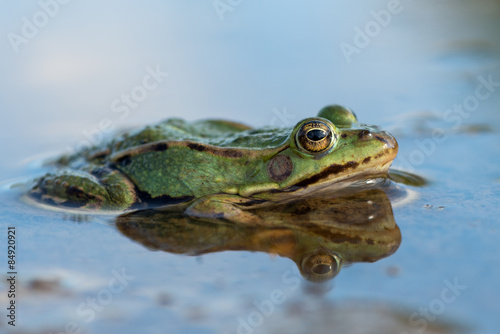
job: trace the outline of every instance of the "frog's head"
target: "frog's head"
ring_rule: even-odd
[[[335,105],[322,108],[317,117],[304,119],[294,127],[289,137],[286,148],[273,155],[267,163],[267,171],[268,177],[279,185],[279,189],[307,189],[311,191],[335,184],[344,184],[348,181],[358,180],[365,177],[386,174],[390,165],[397,154],[398,144],[393,136],[377,127],[358,123],[355,115],[350,109]]]

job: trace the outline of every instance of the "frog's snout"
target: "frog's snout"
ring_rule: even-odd
[[[376,140],[384,144],[384,149],[390,150],[394,150],[397,152],[398,148],[398,144],[396,140],[389,132],[382,130],[376,126],[368,126],[363,129],[359,129],[357,135],[359,140],[364,141],[371,141]]]
[[[378,134],[379,138],[378,139],[376,134],[375,138],[378,140],[386,144],[386,148],[389,149],[394,149],[397,153],[398,148],[398,144],[395,138],[391,134],[386,131],[381,131],[379,135]]]

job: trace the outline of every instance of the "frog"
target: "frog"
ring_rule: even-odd
[[[202,219],[220,219],[256,224],[263,223],[260,219],[248,212],[249,208],[282,203],[288,200],[323,194],[325,190],[336,193],[363,179],[387,176],[388,170],[398,151],[398,143],[391,134],[377,126],[359,123],[356,114],[349,108],[339,105],[330,105],[321,109],[316,116],[303,119],[292,127],[266,127],[255,128],[233,121],[212,119],[189,122],[179,118],[169,118],[158,123],[120,134],[106,142],[72,154],[64,155],[53,162],[56,170],[36,179],[27,196],[37,202],[57,207],[96,212],[123,212],[154,208],[182,211],[186,216]]]

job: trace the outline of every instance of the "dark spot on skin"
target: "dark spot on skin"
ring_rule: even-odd
[[[152,148],[152,151],[164,151],[168,149],[168,143],[164,142],[161,142],[154,144]]]
[[[389,145],[389,142],[384,138],[379,136],[375,136],[375,138],[381,142],[385,143],[385,144]]]
[[[371,159],[371,157],[366,157],[362,162],[363,164],[368,163]]]
[[[354,161],[349,161],[343,165],[335,164],[332,165],[316,175],[315,175],[296,184],[296,186],[299,186],[304,187],[318,182],[323,179],[327,178],[331,175],[340,173],[346,170],[351,168],[354,169],[358,167],[359,165],[360,164]]]
[[[125,155],[121,157],[115,162],[122,167],[125,167],[131,163],[131,159],[130,155]]]
[[[374,245],[374,240],[370,239],[366,239],[365,242],[370,245]]]
[[[293,162],[288,156],[284,155],[278,155],[271,159],[268,164],[268,175],[270,179],[277,182],[281,182],[285,180],[292,174],[293,168]]]
[[[189,143],[187,144],[188,148],[202,152],[207,150],[208,148],[206,146],[196,143]]]
[[[343,138],[347,138],[347,133],[346,135],[345,133],[340,136]]]

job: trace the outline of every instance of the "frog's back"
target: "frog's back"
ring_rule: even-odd
[[[112,153],[107,160],[112,166],[131,179],[141,194],[145,194],[152,199],[167,197],[172,198],[198,197],[219,192],[235,192],[240,184],[245,184],[251,178],[248,171],[256,172],[259,168],[263,157],[275,152],[275,147],[281,147],[287,141],[290,130],[265,129],[253,129],[237,123],[213,120],[189,123],[178,119],[171,119],[152,127],[147,127],[117,143],[112,149]]]
[[[171,118],[154,125],[149,125],[134,131],[122,134],[108,142],[71,155],[64,156],[56,162],[60,165],[80,166],[90,161],[99,163],[109,161],[110,157],[132,149],[137,152],[142,146],[158,142],[192,142],[219,147],[242,149],[266,149],[280,146],[286,141],[291,129],[266,127],[255,129],[240,123],[223,120],[207,120],[190,122],[177,118]]]
[[[148,126],[134,133],[127,134],[116,140],[111,143],[113,152],[117,152],[123,150],[154,142],[167,141],[190,141],[213,146],[230,148],[255,149],[276,147],[282,144],[288,137],[290,129],[281,128],[281,129],[266,127],[258,129],[254,129],[244,124],[222,120],[208,120],[193,122],[188,122],[181,119],[168,119],[154,126]]]

